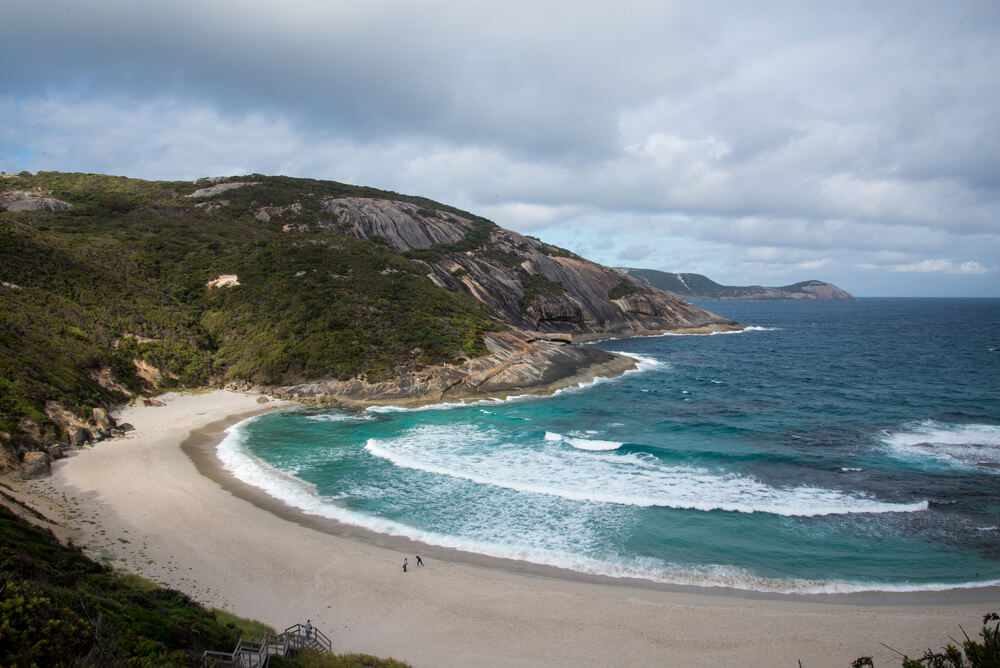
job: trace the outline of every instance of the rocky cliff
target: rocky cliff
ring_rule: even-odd
[[[485,341],[490,354],[457,365],[449,364],[429,366],[411,365],[398,368],[392,378],[375,382],[355,378],[347,381],[323,380],[272,389],[275,396],[322,406],[333,406],[356,409],[375,404],[386,405],[416,406],[444,402],[504,397],[526,394],[546,394],[599,377],[614,377],[636,367],[635,360],[588,346],[573,345],[560,338],[538,338],[516,330],[488,334]]]
[[[693,306],[675,296],[620,271],[591,262],[562,249],[497,226],[486,220],[400,201],[365,198],[331,198],[323,201],[321,226],[364,239],[378,239],[426,268],[428,277],[439,286],[473,296],[487,306],[492,314],[515,328],[536,332],[569,334],[575,342],[674,331],[708,331],[740,328],[736,323]]]
[[[731,286],[721,285],[700,274],[663,272],[654,270],[629,268],[622,270],[650,285],[669,292],[685,299],[698,300],[836,300],[854,299],[852,295],[832,284],[816,280],[810,280],[780,287],[750,286]]]

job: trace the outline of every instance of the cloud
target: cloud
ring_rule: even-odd
[[[669,270],[711,269],[731,283],[759,282],[800,272],[818,272],[853,292],[921,289],[920,276],[952,282],[955,291],[998,295],[984,268],[1000,266],[1000,151],[1000,82],[993,65],[1000,60],[1000,4],[847,1],[831,6],[769,0],[755,5],[624,0],[617,3],[513,0],[502,5],[445,1],[354,3],[289,0],[280,9],[261,0],[238,3],[49,0],[8,3],[0,33],[0,82],[0,165],[4,169],[61,169],[171,179],[254,172],[327,178],[427,196],[489,216],[497,222],[609,263],[648,262]]]
[[[992,271],[976,261],[956,262],[946,259],[929,259],[908,264],[890,265],[889,270],[900,273],[926,273],[972,275],[984,275]]]
[[[653,247],[645,245],[630,245],[619,252],[617,256],[622,260],[632,262],[640,261],[650,257],[656,251]]]

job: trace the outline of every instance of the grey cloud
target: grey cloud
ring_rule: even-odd
[[[850,277],[859,267],[893,286],[890,266],[967,268],[962,280],[986,280],[1000,263],[1000,157],[997,153],[1000,86],[994,67],[1000,59],[1000,4],[979,2],[699,3],[640,0],[606,3],[319,2],[243,3],[12,0],[4,5],[0,61],[15,64],[0,71],[0,158],[5,168],[81,169],[166,179],[254,171],[330,178],[425,195],[493,216],[499,222],[617,262],[643,246],[654,250],[642,260],[779,273],[812,268]],[[783,257],[751,262],[740,249],[781,248]],[[891,262],[868,257],[877,251],[895,255]]]

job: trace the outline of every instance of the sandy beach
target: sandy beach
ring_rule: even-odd
[[[75,452],[54,464],[52,478],[22,483],[24,492],[65,529],[61,532],[95,557],[185,592],[206,605],[223,608],[280,628],[308,619],[333,639],[335,650],[391,656],[419,666],[798,666],[847,666],[858,656],[872,655],[877,666],[899,666],[901,657],[887,647],[916,656],[962,636],[959,626],[977,636],[983,613],[1000,609],[1000,592],[993,590],[903,596],[805,597],[752,596],[734,592],[686,591],[558,577],[543,571],[468,557],[449,558],[446,552],[323,524],[282,506],[232,479],[211,455],[226,427],[255,413],[291,405],[277,402],[257,404],[258,394],[214,391],[166,395],[166,406],[128,407],[115,416],[137,428],[126,437]],[[400,569],[404,556],[411,562],[407,574]],[[417,553],[424,557],[426,567],[415,566]]]

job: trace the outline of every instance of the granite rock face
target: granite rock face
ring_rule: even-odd
[[[387,246],[399,252],[403,252],[412,249],[426,248],[435,244],[449,244],[461,241],[472,224],[471,220],[461,216],[428,211],[422,215],[417,205],[389,200],[352,197],[326,199],[320,210],[331,217],[327,225],[331,229],[365,239],[380,237],[385,240]]]
[[[677,331],[704,331],[741,329],[738,324],[698,308],[621,271],[591,262],[564,250],[502,228],[481,219],[475,220],[451,211],[421,208],[409,202],[354,197],[325,200],[322,209],[330,218],[323,224],[330,229],[365,239],[380,237],[388,247],[401,252],[427,250],[436,252],[416,254],[410,258],[426,267],[429,278],[439,286],[471,295],[485,304],[494,316],[519,330],[569,334],[577,341]],[[632,293],[625,298],[611,300],[612,291],[623,286]],[[478,242],[472,246],[467,238],[474,235]]]
[[[0,209],[12,212],[39,211],[55,212],[70,208],[73,204],[55,198],[45,197],[38,193],[27,191],[7,191],[0,193]]]
[[[373,404],[396,404],[409,406],[490,397],[502,397],[531,393],[547,393],[566,387],[574,386],[591,378],[616,376],[636,366],[635,360],[595,348],[568,344],[560,337],[550,338],[522,331],[507,331],[488,335],[486,342],[490,354],[455,365],[400,368],[393,379],[374,382],[356,379],[345,381],[322,381],[278,388],[273,392],[277,397],[300,400],[320,406],[337,406],[354,409]]]

